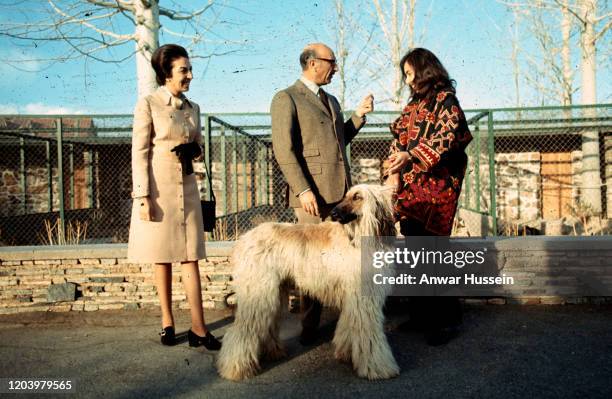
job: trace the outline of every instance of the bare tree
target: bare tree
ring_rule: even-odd
[[[574,70],[571,64],[570,42],[572,25],[567,14],[556,8],[551,7],[542,0],[536,0],[525,6],[514,3],[508,6],[514,17],[514,28],[512,32],[512,53],[511,57],[513,66],[515,87],[517,94],[517,106],[520,106],[519,81],[521,77],[534,89],[538,97],[538,102],[545,104],[551,100],[566,105],[570,105],[572,101],[572,96],[576,89],[573,86],[573,78]],[[531,53],[525,44],[525,40],[533,40],[536,51]],[[528,39],[525,36],[521,37],[521,30],[519,26],[523,19]],[[521,58],[525,60],[528,66],[523,72],[519,73]]]
[[[200,9],[184,11],[177,5],[175,9],[161,7],[158,0],[48,0],[46,6],[46,14],[42,19],[16,23],[6,22],[0,25],[0,35],[22,41],[33,43],[35,47],[42,42],[57,41],[67,44],[68,50],[64,53],[43,61],[64,61],[83,57],[109,63],[120,63],[134,56],[136,60],[136,67],[139,97],[148,94],[156,88],[155,74],[150,65],[151,54],[158,48],[160,32],[174,38],[176,42],[184,43],[189,50],[199,47],[212,46],[203,57],[226,54],[230,51],[225,48],[219,53],[214,41],[209,38],[213,25],[219,23],[219,10],[214,0],[208,0]],[[125,56],[116,56],[115,48],[134,42],[134,51]],[[173,21],[181,22],[181,31],[172,30],[161,24],[160,17]],[[227,41],[219,40],[218,45],[227,45]]]
[[[346,41],[347,27],[348,23],[344,8],[344,0],[335,0],[334,7],[335,5],[335,11],[336,23],[332,25],[335,27],[336,54],[339,78],[339,100],[342,109],[345,109],[347,75],[346,72],[346,66],[349,53]]]
[[[580,26],[581,34],[581,104],[596,104],[596,62],[597,42],[612,25],[612,12],[598,17],[597,0],[578,0],[574,7],[569,7],[567,3],[555,0],[556,3],[576,18]],[[602,210],[601,195],[599,136],[598,131],[590,131],[582,134],[582,161],[583,165],[582,182],[582,192],[583,202],[591,208],[595,214],[600,214]],[[584,116],[590,118],[596,117],[596,109],[587,107],[584,111]],[[596,28],[599,23],[605,24],[597,33]]]
[[[367,48],[367,41],[362,38],[371,35],[371,32],[367,33],[363,30],[364,21],[360,14],[366,0],[346,2],[346,0],[334,0],[330,24],[331,30],[331,35],[334,40],[334,46],[336,53],[338,72],[337,71],[339,85],[338,98],[342,109],[346,109],[347,105],[347,92],[352,92],[363,84],[362,71],[366,66],[368,53]]]
[[[402,74],[399,68],[399,63],[402,56],[408,49],[414,47],[414,30],[416,6],[417,0],[372,0],[376,22],[376,27],[382,35],[382,40],[378,40],[378,35],[370,33],[368,41],[371,49],[368,69],[372,80],[378,84],[381,90],[386,96],[386,100],[391,102],[396,109],[400,109],[402,105],[402,95],[405,88],[402,79]],[[392,68],[392,80],[390,85],[386,77]]]
[[[513,17],[513,25],[510,33],[511,37],[512,49],[511,58],[513,73],[513,79],[515,90],[516,104],[517,108],[521,106],[521,102],[520,81],[521,74],[519,58],[520,42],[520,26],[521,20],[520,11],[517,7],[512,9]]]
[[[580,87],[582,104],[593,104],[597,103],[596,88],[596,82],[597,48],[598,42],[612,26],[612,13],[598,15],[598,0],[539,0],[535,2],[528,3],[501,1],[511,7],[534,8],[561,11],[561,31],[563,43],[560,50],[562,63],[553,68],[553,76],[561,77],[563,95],[561,102],[565,104],[571,103],[573,79],[571,69],[571,49],[569,41],[571,34],[572,17],[579,27],[579,37],[581,56],[581,63],[580,67],[581,81]],[[599,138],[599,133],[595,131],[582,132],[582,176],[581,199],[584,205],[588,206],[594,214],[602,213]],[[586,108],[582,111],[584,116],[590,118],[596,117],[596,108]],[[540,42],[543,49],[548,49],[548,39]]]
[[[571,60],[571,50],[570,43],[572,23],[571,22],[571,16],[567,8],[570,0],[563,0],[564,7],[562,7],[562,17],[561,22],[562,44],[561,54],[562,66],[562,81],[563,87],[562,94],[563,92],[562,105],[567,106],[572,104],[573,86],[573,70]]]

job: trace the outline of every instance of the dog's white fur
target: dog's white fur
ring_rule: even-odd
[[[240,380],[254,376],[260,368],[260,355],[270,359],[279,359],[285,352],[279,339],[279,318],[281,310],[280,287],[284,281],[291,281],[304,293],[328,306],[335,306],[341,310],[334,337],[335,357],[342,361],[351,361],[358,375],[372,380],[390,378],[399,375],[399,368],[394,358],[383,329],[384,318],[382,309],[390,286],[373,284],[373,273],[392,274],[384,269],[375,270],[371,265],[362,265],[361,237],[395,236],[396,232],[393,222],[392,206],[389,190],[383,186],[359,185],[352,188],[336,208],[337,214],[354,217],[349,223],[325,222],[320,224],[300,225],[285,223],[265,223],[246,233],[237,243],[232,256],[237,300],[237,309],[234,322],[223,338],[223,345],[217,360],[218,371],[222,377],[232,380]],[[381,249],[382,240],[374,239],[371,250]]]

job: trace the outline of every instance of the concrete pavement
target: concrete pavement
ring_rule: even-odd
[[[285,313],[281,335],[288,347],[289,357],[273,364],[264,363],[264,372],[253,379],[238,383],[222,380],[216,373],[213,354],[202,348],[190,348],[186,341],[174,347],[161,346],[157,335],[159,318],[157,309],[56,313],[28,313],[0,316],[0,378],[53,377],[76,380],[75,397],[134,398],[263,398],[374,397],[445,398],[612,397],[612,307],[608,305],[522,306],[471,305],[465,307],[465,321],[462,334],[444,347],[427,347],[421,334],[400,332],[394,327],[406,318],[401,315],[391,316],[387,323],[388,336],[402,371],[401,376],[392,380],[371,382],[357,378],[348,365],[334,361],[330,340],[333,333],[333,312],[326,310],[324,331],[326,339],[317,346],[303,349],[297,341],[300,320],[297,315]],[[206,311],[206,317],[216,336],[222,336],[231,321],[230,313]],[[185,332],[189,327],[189,317],[186,311],[177,311],[177,332]]]

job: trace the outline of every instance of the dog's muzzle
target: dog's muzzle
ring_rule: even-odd
[[[332,210],[330,214],[331,220],[334,221],[340,222],[342,224],[346,224],[356,219],[357,215],[353,213],[349,213],[345,212],[340,208],[337,206],[332,209]]]

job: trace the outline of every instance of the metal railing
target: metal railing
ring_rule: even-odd
[[[612,215],[612,104],[587,106],[465,110],[474,139],[467,148],[469,161],[465,176],[455,230],[458,235],[535,234],[609,234]],[[131,115],[8,115],[0,117],[0,143],[3,155],[0,159],[0,241],[5,245],[32,245],[85,242],[127,242],[131,209]],[[205,160],[212,173],[212,187],[207,183],[203,163],[194,164],[202,198],[216,197],[218,221],[215,231],[207,236],[211,240],[232,240],[259,223],[266,221],[294,221],[294,213],[285,206],[285,181],[272,153],[269,113],[202,115]],[[368,123],[348,147],[353,183],[379,183],[391,136],[388,129],[389,123],[398,116],[398,112],[376,112],[368,116]]]

